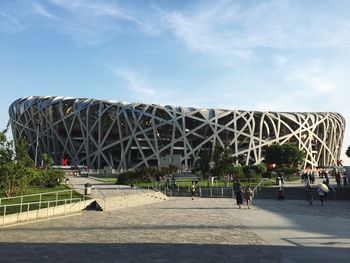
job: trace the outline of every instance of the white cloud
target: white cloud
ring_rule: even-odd
[[[18,19],[14,16],[6,12],[4,12],[0,10],[0,31],[6,33],[12,33],[23,30],[24,28],[24,27]]]
[[[252,5],[244,1],[215,1],[208,4],[194,5],[184,10],[175,10],[162,13],[167,27],[181,43],[191,50],[210,56],[218,56],[220,60],[228,59],[253,59],[258,48],[267,48],[290,49],[309,48],[350,47],[350,17],[326,10],[311,10],[295,1],[287,1],[273,0],[271,1],[259,1]]]
[[[55,25],[60,30],[72,37],[76,41],[83,44],[87,43],[95,45],[114,38],[123,33],[137,32],[149,34],[153,35],[158,33],[153,24],[146,20],[145,16],[140,14],[138,10],[127,10],[118,5],[114,2],[102,1],[78,0],[79,1],[61,0],[50,0],[52,4],[61,9],[63,12],[60,23]]]
[[[213,55],[228,59],[232,58],[249,59],[251,58],[251,52],[249,49],[241,47],[235,47],[225,32],[217,32],[217,28],[215,28],[215,21],[211,21],[219,14],[213,13],[197,14],[193,17],[187,17],[176,11],[166,14],[164,17],[168,25],[168,29],[170,29],[178,39],[182,41],[189,49],[200,52],[205,55]]]
[[[52,14],[42,5],[37,2],[34,2],[32,6],[33,6],[33,8],[34,12],[44,17],[51,19],[55,19],[56,17]]]
[[[149,97],[153,97],[156,95],[156,91],[152,88],[150,86],[145,80],[138,72],[128,69],[114,68],[113,71],[117,76],[123,79],[127,83],[127,87],[132,91],[134,92],[137,97],[147,96]]]

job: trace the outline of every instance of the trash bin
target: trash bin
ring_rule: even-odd
[[[87,183],[85,185],[85,195],[91,195],[91,184]]]

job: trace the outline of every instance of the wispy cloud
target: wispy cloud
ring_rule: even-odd
[[[20,21],[20,20],[15,17],[17,16],[14,16],[6,12],[4,12],[0,10],[0,31],[6,33],[12,33],[23,30],[24,28],[24,27]]]
[[[64,13],[61,18],[60,24],[57,25],[60,30],[67,34],[80,43],[99,44],[104,42],[109,39],[112,39],[123,33],[129,33],[135,31],[150,34],[154,34],[157,32],[152,23],[148,23],[139,13],[126,10],[114,2],[104,1],[93,1],[87,0],[83,1],[55,0],[50,0],[52,4],[61,9]]]
[[[32,6],[35,13],[36,13],[41,16],[46,17],[44,18],[54,19],[57,17],[55,16],[48,11],[44,6],[37,2],[33,2]]]
[[[174,10],[163,13],[165,24],[175,37],[191,50],[209,55],[229,58],[251,59],[258,48],[296,49],[305,48],[350,47],[350,17],[326,10],[318,11],[307,9],[296,1],[287,1],[273,0],[271,1],[259,1],[252,5],[244,1],[219,1],[203,3],[183,10]]]
[[[154,97],[156,93],[156,91],[152,88],[150,86],[144,78],[144,77],[140,75],[141,74],[137,72],[130,69],[122,68],[114,68],[113,71],[116,75],[124,80],[127,84],[128,89],[133,92],[134,92],[137,97],[147,96],[150,97]]]

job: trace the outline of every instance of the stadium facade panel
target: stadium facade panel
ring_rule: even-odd
[[[254,164],[262,161],[264,150],[273,143],[294,143],[307,153],[304,166],[325,166],[336,165],[340,155],[346,121],[340,114],[332,112],[270,112],[212,109],[166,106],[152,104],[130,103],[80,98],[56,97],[49,97],[23,97],[12,103],[9,109],[11,125],[15,142],[24,137],[30,144],[29,152],[32,158],[37,154],[39,160],[42,153],[48,153],[58,165],[65,158],[72,165],[86,165],[90,168],[103,168],[107,166],[120,170],[161,165],[164,157],[175,156],[182,167],[189,168],[193,166],[200,151],[212,148],[215,144],[231,146],[240,164]]]

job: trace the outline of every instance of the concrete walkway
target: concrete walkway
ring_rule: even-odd
[[[70,184],[71,187],[77,190],[82,194],[84,193],[85,185],[87,183],[91,184],[92,188],[92,194],[94,197],[98,197],[100,191],[105,196],[108,197],[116,196],[126,194],[132,194],[142,189],[137,188],[132,188],[129,186],[120,185],[116,185],[113,183],[106,182],[102,182],[92,178],[86,177],[74,176],[70,176],[68,177]],[[96,187],[99,190],[99,191],[96,191]]]
[[[285,262],[323,262],[348,262],[350,243],[350,202],[340,201],[327,201],[323,208],[317,202],[312,206],[303,201],[254,200],[254,207],[250,209],[237,209],[232,199],[197,199],[193,201],[189,198],[173,198],[168,201],[137,207],[104,212],[85,211],[82,215],[0,229],[0,262],[153,262]]]

